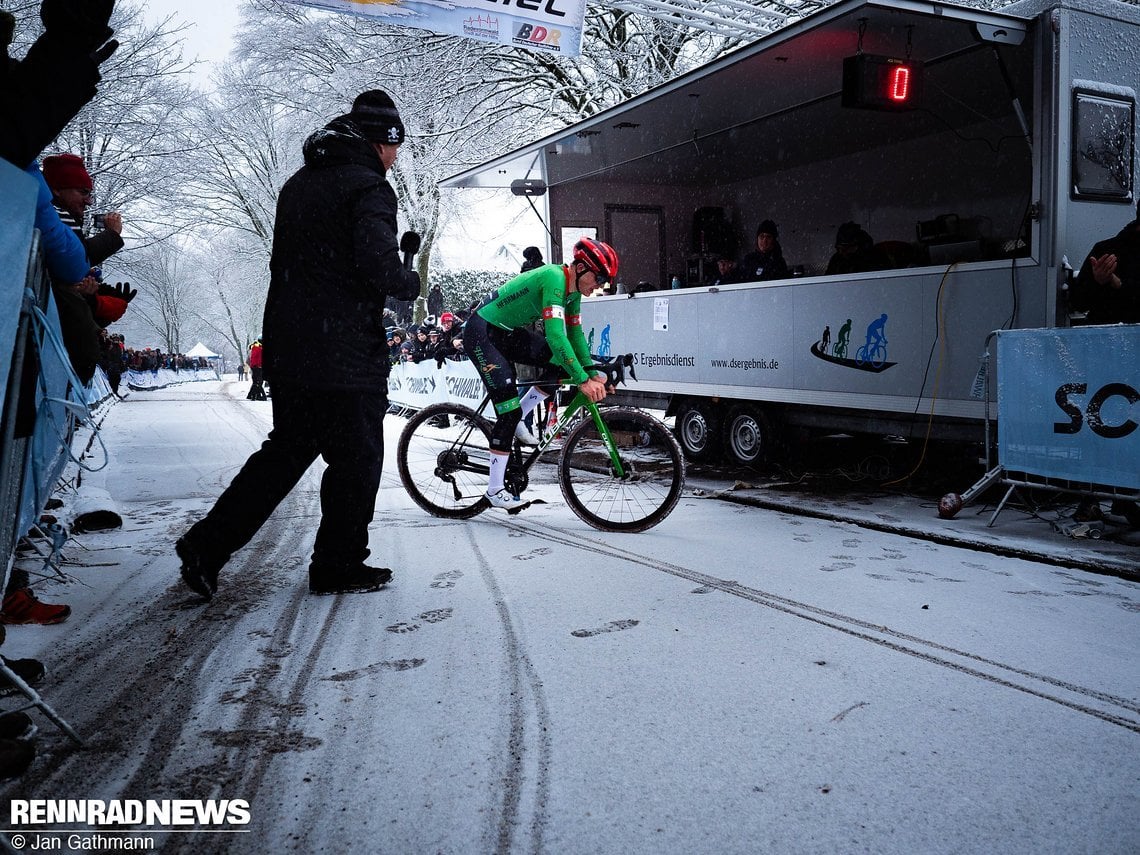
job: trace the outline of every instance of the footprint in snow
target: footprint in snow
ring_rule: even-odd
[[[324,681],[335,682],[346,682],[358,679],[367,675],[383,671],[407,671],[422,666],[427,660],[420,658],[409,659],[389,660],[380,662],[355,670],[337,673],[320,679]]]
[[[541,547],[532,550],[528,553],[512,556],[516,560],[525,561],[535,559],[533,558],[551,554],[553,550],[545,547]]]
[[[451,617],[453,613],[453,608],[447,607],[424,612],[417,616],[416,620],[422,621],[426,623],[438,623]],[[396,624],[385,627],[387,631],[395,633],[407,633],[414,632],[421,628],[420,623],[411,623],[401,622]]]
[[[594,629],[581,629],[570,632],[572,636],[580,638],[590,637],[606,633],[619,631],[631,628],[638,625],[640,621],[633,619],[624,619],[610,622]]]

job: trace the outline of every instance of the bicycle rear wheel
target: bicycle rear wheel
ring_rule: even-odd
[[[466,519],[476,515],[488,507],[485,495],[489,470],[490,423],[468,408],[460,405],[445,403],[428,406],[411,417],[400,436],[397,449],[397,465],[402,483],[415,503],[431,514],[445,518]]]
[[[670,514],[680,497],[684,484],[685,472],[682,451],[671,430],[647,413],[630,407],[604,407],[600,412],[615,441],[625,476],[617,476],[602,438],[592,418],[587,415],[566,437],[559,463],[559,481],[565,500],[578,517],[598,529],[617,532],[640,532],[658,524]]]

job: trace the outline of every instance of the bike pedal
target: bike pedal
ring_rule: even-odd
[[[540,499],[534,499],[514,508],[506,510],[509,515],[515,515],[519,513],[532,505],[539,504],[545,504],[547,501]]]

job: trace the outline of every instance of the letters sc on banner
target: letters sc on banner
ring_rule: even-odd
[[[1055,422],[1053,426],[1054,434],[1077,434],[1084,423],[1098,436],[1108,439],[1120,438],[1129,435],[1140,425],[1130,417],[1116,425],[1108,425],[1103,422],[1100,410],[1111,397],[1123,397],[1131,406],[1140,401],[1140,392],[1127,384],[1114,382],[1105,385],[1092,395],[1088,402],[1084,412],[1070,399],[1070,395],[1084,395],[1087,390],[1087,383],[1065,383],[1056,390],[1055,399],[1058,405],[1071,419],[1067,422]]]
[[[1112,325],[999,331],[998,336],[998,460],[1006,470],[1073,482],[1140,490],[1140,325]]]

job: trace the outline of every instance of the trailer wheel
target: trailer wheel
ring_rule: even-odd
[[[677,411],[675,425],[675,434],[688,460],[695,461],[706,461],[714,459],[719,453],[720,443],[721,422],[715,407],[711,404],[694,402],[685,402]]]
[[[724,443],[728,455],[734,462],[745,465],[752,465],[763,463],[767,458],[772,448],[773,434],[769,421],[757,407],[745,405],[735,405],[729,411],[724,427]]]

